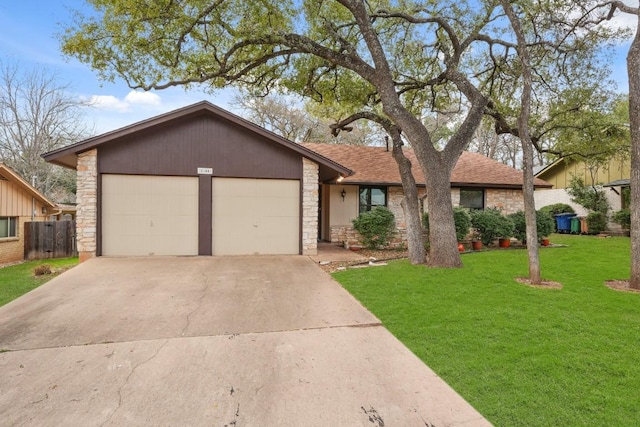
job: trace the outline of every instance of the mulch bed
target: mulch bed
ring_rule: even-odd
[[[636,293],[640,293],[640,290],[636,289],[633,289],[629,287],[629,281],[627,280],[611,280],[605,282],[605,285],[610,288],[614,290],[626,292]]]

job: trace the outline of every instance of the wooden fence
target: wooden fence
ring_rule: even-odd
[[[27,222],[24,226],[24,254],[25,260],[30,260],[56,258],[61,258],[77,256],[75,221],[44,221],[40,222]]]

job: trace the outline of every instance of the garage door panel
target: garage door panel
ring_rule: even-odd
[[[213,178],[212,186],[213,210],[213,226],[212,247],[214,255],[269,254],[299,254],[299,180],[242,179],[236,178]]]
[[[102,254],[110,255],[198,255],[198,178],[187,177],[139,176],[125,175],[102,175]]]

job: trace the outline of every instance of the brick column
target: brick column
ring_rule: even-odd
[[[317,255],[318,222],[318,189],[319,183],[318,164],[303,157],[302,206],[302,255]]]
[[[97,205],[97,150],[94,149],[78,155],[77,164],[77,191],[76,195],[77,203],[76,226],[77,244],[81,263],[88,259],[96,256]]]

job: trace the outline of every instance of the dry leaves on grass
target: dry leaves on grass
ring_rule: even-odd
[[[558,282],[546,280],[542,280],[540,284],[532,284],[530,279],[526,278],[518,277],[517,276],[516,281],[531,287],[543,289],[562,289],[562,284]]]

